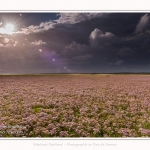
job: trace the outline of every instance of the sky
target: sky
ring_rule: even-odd
[[[0,74],[18,74],[41,73],[103,73],[126,72],[150,72],[150,13],[93,13],[59,13],[61,12],[53,13],[40,13],[0,13]]]

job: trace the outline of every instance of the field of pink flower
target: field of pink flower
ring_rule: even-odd
[[[150,137],[150,76],[148,75],[37,75],[25,76],[0,76],[0,119],[0,137]]]

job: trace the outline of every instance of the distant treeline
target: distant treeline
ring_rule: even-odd
[[[14,75],[12,76],[19,75],[17,76],[22,75],[27,75],[25,76],[30,75],[70,75],[73,74],[71,75],[75,74],[73,75],[78,74],[89,74],[93,75],[102,74],[111,74],[109,75],[114,74],[123,74],[121,75],[126,74],[141,74],[146,75],[150,74],[150,72],[113,72],[109,73],[111,72],[107,72],[105,73],[33,73],[25,74],[27,73],[21,74],[10,74],[12,73],[6,74],[0,74],[0,76],[7,76]]]

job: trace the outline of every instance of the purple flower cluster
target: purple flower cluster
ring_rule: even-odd
[[[0,100],[1,104],[0,111],[0,137],[150,137],[150,93],[149,95],[150,87],[150,75],[46,75],[38,75],[36,76],[1,76],[0,79],[1,80],[0,85],[2,87],[0,91]],[[17,129],[15,125],[19,126]]]

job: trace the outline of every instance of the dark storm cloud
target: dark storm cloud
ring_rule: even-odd
[[[72,59],[79,61],[84,61],[89,59],[93,57],[93,55],[89,54],[85,54],[87,55],[82,55],[73,57]]]
[[[121,48],[117,54],[120,56],[125,57],[126,57],[134,55],[136,55],[136,53],[129,48],[122,48],[122,50]]]
[[[120,65],[125,61],[121,60],[119,60],[115,62],[115,65]]]
[[[74,41],[73,41],[69,44],[71,45],[66,46],[64,50],[63,49],[62,54],[68,57],[70,57],[84,54],[88,53],[90,51],[90,47],[84,44],[80,44]]]
[[[134,68],[138,66],[147,65],[149,64],[150,54],[150,36],[149,32],[150,30],[149,17],[149,13],[58,13],[54,15],[52,19],[50,14],[41,14],[45,20],[40,18],[40,14],[34,14],[30,15],[24,14],[16,16],[19,17],[24,17],[26,19],[21,22],[22,26],[16,30],[14,34],[10,35],[2,34],[0,36],[0,49],[2,49],[2,53],[1,57],[5,56],[5,64],[4,60],[0,63],[3,64],[8,65],[8,62],[12,62],[10,63],[21,67],[31,71],[32,69],[41,70],[52,71],[56,72],[61,71],[71,72],[71,70],[75,72],[85,72],[112,71],[113,69],[116,71],[122,70],[123,67],[125,70]],[[8,58],[6,57],[7,51],[9,54]],[[25,20],[29,23],[23,24]],[[28,21],[28,16],[30,16]]]
[[[145,50],[150,49],[150,38],[146,38],[148,39],[145,39],[141,46],[141,49]]]

